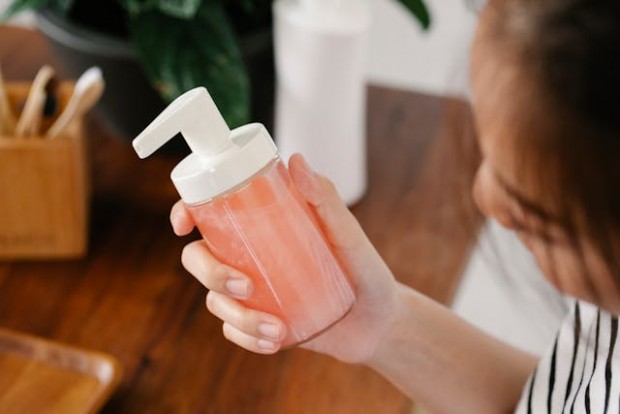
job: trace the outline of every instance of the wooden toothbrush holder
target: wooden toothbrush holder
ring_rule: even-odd
[[[83,119],[76,119],[58,136],[52,139],[43,136],[27,137],[0,136],[0,259],[51,259],[78,258],[86,255],[88,242],[89,198],[89,175],[86,148],[84,138]],[[7,83],[7,95],[16,115],[25,101],[30,87],[29,83]],[[59,113],[67,103],[74,86],[74,82],[63,82],[58,87]],[[42,131],[54,120],[50,119],[42,122]]]

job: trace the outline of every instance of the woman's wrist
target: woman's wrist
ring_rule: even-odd
[[[410,312],[411,302],[409,298],[412,294],[413,290],[399,282],[397,282],[390,312],[385,319],[382,330],[377,335],[376,343],[373,351],[364,364],[373,369],[380,371],[386,360],[392,360],[396,344],[402,339],[402,328],[403,324],[411,324],[411,320],[407,318]]]

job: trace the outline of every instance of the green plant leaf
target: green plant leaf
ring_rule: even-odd
[[[204,0],[118,0],[123,7],[128,11],[130,15],[135,15],[154,10],[158,10],[165,14],[182,19],[193,19]]]
[[[129,15],[135,15],[149,11],[157,8],[158,0],[118,0],[119,4],[121,4],[127,11]]]
[[[49,6],[54,9],[59,11],[64,14],[68,13],[71,8],[76,0],[52,0],[50,1],[49,2]]]
[[[158,6],[159,10],[174,17],[185,19],[190,19],[194,17],[199,9],[200,5],[202,4],[203,0],[158,0]],[[214,0],[207,0],[211,2]]]
[[[209,0],[201,6],[194,19],[187,21],[163,15],[154,11],[132,16],[131,28],[135,45],[145,64],[147,73],[164,99],[169,102],[186,91],[197,86],[206,86],[230,127],[235,127],[248,122],[250,109],[249,81],[237,41],[219,1]]]
[[[47,7],[57,11],[65,15],[72,6],[75,0],[13,0],[0,16],[0,22],[5,22],[11,19],[20,13],[25,11],[41,9]]]
[[[427,7],[423,0],[396,0],[401,4],[413,14],[416,18],[424,30],[429,30],[431,23],[431,17]]]

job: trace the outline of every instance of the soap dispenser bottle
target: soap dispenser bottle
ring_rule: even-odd
[[[307,204],[293,183],[287,169],[281,160],[273,141],[263,125],[255,123],[230,130],[206,89],[200,86],[176,98],[132,143],[141,159],[151,154],[180,131],[192,152],[173,169],[171,177],[194,222],[212,253],[218,260],[248,275],[253,281],[254,288],[251,298],[244,301],[246,306],[278,316],[287,324],[287,335],[282,346],[291,346],[308,340],[326,329],[344,316],[354,303],[355,297],[352,287]]]

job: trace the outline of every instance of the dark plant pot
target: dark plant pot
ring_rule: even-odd
[[[48,10],[42,10],[37,15],[38,27],[45,36],[62,65],[62,69],[67,76],[76,78],[86,69],[95,65],[102,69],[106,85],[106,89],[98,106],[106,126],[122,140],[130,141],[149,124],[166,105],[149,82],[131,44],[127,41],[97,32],[76,24]],[[244,59],[248,69],[251,87],[251,113],[252,121],[263,122],[269,129],[273,124],[273,111],[275,72],[273,58],[273,47],[271,27],[260,32],[249,35],[241,39],[241,47]]]

